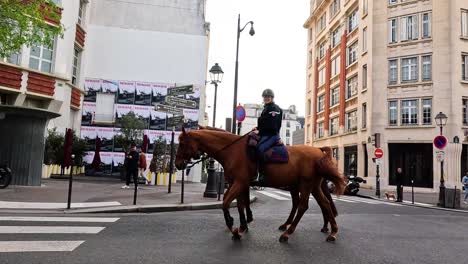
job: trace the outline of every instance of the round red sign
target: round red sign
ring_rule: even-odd
[[[383,157],[384,154],[382,149],[381,148],[377,148],[376,150],[375,148],[374,155],[375,157],[379,159]]]

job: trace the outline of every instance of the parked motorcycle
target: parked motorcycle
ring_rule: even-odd
[[[0,189],[6,188],[11,182],[12,178],[12,174],[11,170],[8,166],[4,165],[2,166],[0,166]]]
[[[355,195],[359,192],[360,184],[361,183],[366,183],[366,179],[365,181],[363,178],[352,175],[351,175],[347,177],[349,179],[348,180],[344,193],[346,195]],[[333,193],[335,187],[332,182],[329,182],[327,183],[330,193]]]

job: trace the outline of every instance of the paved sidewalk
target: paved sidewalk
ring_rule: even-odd
[[[438,199],[438,193],[418,193],[414,192],[414,201],[416,206],[437,207]],[[412,196],[410,187],[404,187],[403,198],[404,204],[412,204]],[[375,194],[375,189],[369,189],[361,188],[358,194],[359,195],[377,199],[377,197]],[[464,210],[468,211],[468,204],[463,203],[464,194],[462,191],[461,196],[461,202],[459,210]],[[386,190],[381,190],[381,200],[386,200],[385,193]],[[395,193],[396,196],[396,190],[389,190]]]
[[[179,210],[192,210],[200,208],[202,209],[219,208],[221,204],[216,198],[204,198],[203,195],[206,185],[199,183],[185,183],[184,194],[184,206],[180,206],[181,192],[181,183],[172,184],[171,192],[169,195],[167,186],[159,186],[139,185],[137,203],[137,207],[133,206],[133,201],[134,189],[132,184],[130,189],[120,189],[124,185],[119,179],[107,178],[77,177],[73,182],[72,201],[72,208],[77,209],[79,208],[102,207],[93,211],[99,210],[108,212],[120,206],[123,212],[136,211],[150,211],[151,208],[160,207],[162,211]],[[11,209],[27,209],[31,210],[38,209],[62,210],[66,208],[68,193],[68,180],[64,179],[47,179],[42,182],[42,187],[11,186],[0,191],[0,210]]]

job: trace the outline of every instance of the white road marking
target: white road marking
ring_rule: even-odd
[[[96,234],[103,230],[106,227],[78,226],[0,226],[0,234]]]
[[[351,203],[357,203],[357,201],[347,200],[349,199],[344,199],[340,197],[341,198],[333,198],[337,201],[341,201]]]
[[[68,251],[72,251],[82,244],[82,243],[86,241],[0,241],[0,253],[13,252],[37,252]]]
[[[18,202],[4,201],[0,201],[0,209],[63,209],[67,208],[67,203],[53,203],[31,202]],[[98,207],[117,206],[122,204],[118,202],[115,201],[111,202],[98,202],[76,203],[71,203],[71,208],[79,208]]]
[[[286,197],[281,196],[271,193],[270,193],[266,191],[257,191],[257,192],[262,194],[266,196],[268,196],[275,199],[280,200],[291,200],[288,198],[284,198]]]
[[[0,216],[0,221],[14,221],[37,222],[78,222],[101,223],[110,223],[115,222],[120,219],[118,218],[110,218],[88,217],[30,217],[14,216],[10,216],[12,217],[6,216],[7,217]]]

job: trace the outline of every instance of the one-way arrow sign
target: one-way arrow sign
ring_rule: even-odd
[[[196,108],[196,102],[194,101],[184,99],[172,96],[167,96],[165,97],[165,101],[167,104],[174,105],[179,107],[188,108]]]
[[[156,104],[155,107],[155,111],[164,112],[176,115],[183,115],[183,110],[175,107],[175,106],[159,104]]]
[[[172,96],[183,95],[193,93],[193,85],[185,85],[187,86],[183,86],[168,88],[167,92],[168,91],[167,95]]]

